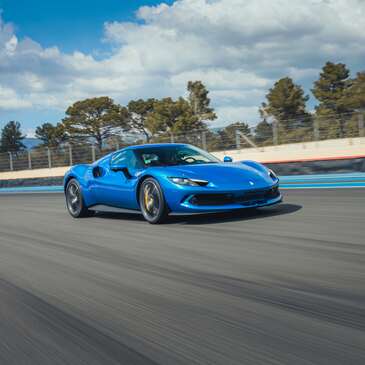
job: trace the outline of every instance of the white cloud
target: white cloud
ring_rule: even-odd
[[[225,106],[223,107],[218,107],[216,111],[217,111],[218,117],[214,124],[218,126],[223,126],[227,124],[227,120],[231,122],[245,122],[250,125],[254,125],[253,120],[255,120],[258,112],[258,106],[246,106],[248,107],[240,106]]]
[[[12,35],[10,39],[5,43],[5,52],[9,55],[13,55],[15,53],[18,42],[18,40],[16,36],[14,35]]]
[[[257,87],[266,87],[270,84],[270,80],[256,75],[254,72],[246,72],[240,69],[233,70],[222,68],[207,68],[205,69],[198,69],[187,71],[173,75],[170,78],[172,84],[182,88],[186,86],[187,81],[191,80],[202,79],[210,89],[219,90],[226,89],[237,90],[235,89],[245,90]]]
[[[23,99],[18,96],[15,91],[9,88],[3,87],[0,84],[0,108],[14,109],[30,107],[32,106],[31,102],[28,100]]]
[[[25,130],[24,129],[23,134],[28,138],[35,138],[35,128],[29,128]]]
[[[184,94],[187,81],[198,79],[203,81],[211,91],[210,96],[219,116],[218,124],[240,120],[256,120],[259,116],[257,110],[267,91],[278,78],[288,75],[309,88],[326,61],[345,62],[355,71],[361,70],[365,56],[363,21],[365,14],[365,2],[360,0],[179,0],[172,5],[145,6],[140,8],[137,14],[139,22],[114,22],[105,24],[105,41],[111,45],[111,52],[103,59],[96,60],[92,55],[79,52],[64,54],[57,47],[45,48],[30,38],[20,39],[16,36],[13,26],[0,20],[0,109],[28,108],[64,110],[70,103],[86,97],[109,95],[124,104],[131,98],[177,96]]]

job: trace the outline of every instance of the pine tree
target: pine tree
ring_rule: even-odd
[[[114,134],[116,130],[125,128],[128,118],[128,113],[127,109],[122,107],[114,102],[110,97],[97,97],[76,102],[66,110],[66,117],[63,121],[63,126],[68,137],[73,140],[93,138],[96,142],[99,148],[102,149],[103,143],[105,141]]]
[[[17,152],[22,150],[26,148],[22,141],[26,137],[21,134],[21,126],[19,122],[15,121],[11,121],[6,124],[2,130],[1,135],[1,142],[0,146],[2,152]]]
[[[350,86],[349,79],[349,71],[345,64],[340,63],[336,64],[328,61],[323,68],[319,78],[314,84],[312,91],[313,94],[320,103],[316,108],[316,119],[321,131],[321,138],[334,138],[344,136],[344,130],[346,121],[349,120],[349,114],[353,110],[343,101],[348,88]]]
[[[188,94],[189,92],[188,99],[194,115],[197,116],[198,120],[202,122],[202,121],[213,120],[217,118],[216,114],[214,113],[214,109],[210,107],[210,100],[208,96],[209,92],[201,81],[189,81],[187,86]]]
[[[60,123],[58,123],[55,127],[53,124],[49,123],[45,123],[40,126],[37,127],[35,132],[35,136],[42,141],[42,145],[44,146],[51,147],[56,147],[61,145],[66,140],[66,136],[64,126]]]
[[[149,142],[150,138],[150,132],[148,129],[146,124],[148,115],[153,111],[154,105],[156,100],[151,98],[143,101],[143,99],[133,100],[129,102],[127,107],[129,113],[128,124],[127,128],[141,133],[144,135],[146,142]]]
[[[249,138],[251,138],[252,137],[250,128],[248,124],[243,122],[237,122],[229,125],[223,129],[218,132],[219,135],[221,140],[222,146],[223,147],[227,149],[235,149],[236,147],[236,131],[238,130],[244,135]]]
[[[365,72],[359,72],[354,79],[349,82],[349,86],[344,93],[344,97],[342,101],[345,107],[352,109],[355,113],[351,117],[349,121],[347,121],[345,133],[347,137],[357,137],[364,134],[364,124],[363,120],[365,119]],[[361,126],[360,128],[359,118],[362,118]]]
[[[160,135],[166,133],[172,134],[185,133],[190,133],[195,130],[206,128],[204,122],[200,120],[193,112],[188,101],[181,97],[175,101],[170,98],[166,98],[159,100],[154,103],[153,111],[147,117],[146,125],[153,135]]]
[[[348,83],[348,87],[344,90],[343,97],[341,100],[341,104],[344,108],[348,109],[361,110],[365,109],[365,72],[358,72],[355,79],[353,79]]]
[[[260,111],[262,115],[274,117],[284,131],[288,131],[304,125],[308,123],[309,115],[306,110],[306,103],[310,96],[305,95],[301,86],[295,84],[291,78],[285,77],[276,82],[273,88],[270,89],[268,94],[266,95],[267,103],[263,103]]]
[[[263,119],[260,123],[258,123],[255,129],[255,142],[261,145],[270,144],[272,144],[273,140],[273,132],[272,125],[265,120],[267,119]]]

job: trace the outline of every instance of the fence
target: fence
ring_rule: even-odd
[[[364,118],[363,114],[346,115],[346,122],[341,122],[339,118],[321,119],[317,118],[309,123],[302,123],[297,125],[273,122],[250,128],[239,128],[234,126],[220,130],[201,130],[178,134],[167,134],[151,138],[150,143],[174,142],[192,144],[209,151],[221,151],[277,145],[281,144],[306,142],[330,139],[364,137],[365,133]],[[108,142],[102,150],[93,144],[67,144],[57,147],[50,148],[44,147],[38,147],[25,151],[0,153],[0,171],[7,171],[58,167],[84,163],[90,163],[111,152],[131,144],[146,143],[137,139],[126,143],[113,144]]]

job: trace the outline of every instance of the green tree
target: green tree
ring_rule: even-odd
[[[214,109],[210,107],[210,100],[208,96],[209,92],[201,81],[189,81],[187,87],[188,93],[188,100],[192,109],[193,113],[198,119],[201,122],[209,120],[215,120],[217,117],[215,113],[214,114]]]
[[[19,122],[15,121],[11,121],[6,124],[2,130],[1,135],[1,142],[0,146],[2,152],[17,152],[22,150],[26,148],[22,142],[25,137],[21,132],[21,126]]]
[[[145,138],[146,142],[149,142],[151,133],[148,129],[146,124],[148,115],[153,111],[156,100],[152,98],[146,100],[140,99],[129,102],[127,107],[129,113],[128,124],[127,129],[134,130],[143,134]]]
[[[211,130],[207,130],[205,131],[206,145],[206,149],[209,151],[213,151],[224,150],[225,148],[220,137],[219,133]]]
[[[347,89],[345,90],[343,99],[342,101],[345,107],[354,111],[353,115],[350,115],[350,120],[346,121],[346,126],[345,135],[348,137],[355,137],[359,136],[359,113],[361,113],[364,120],[365,114],[365,72],[359,72],[354,79],[351,80]]]
[[[118,133],[111,136],[104,141],[104,149],[111,150],[116,150],[117,148],[120,149],[128,145],[128,142],[125,140],[123,135]],[[144,142],[142,141],[141,141],[138,143],[135,144],[140,144]]]
[[[295,84],[291,78],[285,77],[276,82],[273,88],[270,89],[268,94],[266,95],[267,103],[263,103],[260,111],[261,115],[274,117],[284,131],[292,130],[295,128],[308,124],[308,120],[310,119],[309,115],[306,110],[306,103],[310,97],[304,94],[304,92],[301,86]]]
[[[51,147],[56,147],[61,145],[66,139],[65,129],[63,124],[59,123],[55,126],[53,124],[49,123],[45,123],[40,126],[37,127],[35,132],[35,136],[42,141],[42,145],[44,146]]]
[[[261,145],[270,144],[274,143],[273,142],[273,133],[272,124],[267,122],[264,118],[260,123],[258,123],[255,129],[255,142]]]
[[[103,142],[119,130],[126,128],[128,117],[128,110],[115,103],[110,97],[97,97],[96,98],[86,99],[75,103],[66,110],[66,118],[63,119],[63,124],[66,134],[71,140],[78,139],[86,139],[91,138],[95,140],[99,148],[102,150]]]
[[[159,100],[152,99],[131,101],[128,105],[129,117],[129,123],[128,128],[137,130],[144,134],[148,142],[152,136],[156,141],[156,138],[166,138],[172,134],[186,134],[198,129],[207,129],[205,121],[217,119],[214,110],[210,106],[210,100],[208,97],[209,92],[201,81],[189,81],[187,87],[189,93],[187,100],[181,97],[175,100],[169,97]]]
[[[336,64],[328,61],[323,68],[319,78],[314,84],[312,92],[320,103],[316,109],[319,113],[324,110],[330,111],[334,114],[340,114],[347,111],[347,109],[343,104],[343,100],[344,94],[349,85],[349,71],[345,64],[340,63]]]
[[[328,61],[323,68],[319,78],[314,84],[312,92],[319,102],[319,104],[316,108],[316,114],[317,122],[321,131],[322,138],[332,138],[344,136],[344,127],[346,122],[349,118],[349,113],[353,110],[345,101],[345,96],[350,85],[349,75],[350,73],[345,64],[340,63],[336,64]]]
[[[223,129],[221,129],[218,133],[220,137],[221,143],[221,147],[225,149],[235,149],[236,147],[236,131],[238,130],[243,134],[251,140],[252,136],[250,128],[248,124],[243,122],[237,122],[229,125]]]
[[[356,77],[349,82],[347,87],[344,91],[343,96],[341,100],[341,104],[344,108],[348,109],[359,110],[365,109],[365,72],[359,72]]]
[[[198,129],[206,129],[206,124],[202,121],[194,114],[188,101],[181,97],[175,101],[169,97],[156,101],[154,104],[153,111],[148,114],[146,125],[149,131],[154,135],[160,135],[165,133],[172,134],[184,133],[191,132]]]

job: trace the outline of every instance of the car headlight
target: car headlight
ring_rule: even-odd
[[[270,169],[268,169],[268,175],[274,180],[278,180],[278,178],[274,171]]]
[[[169,180],[176,184],[186,186],[206,186],[209,182],[205,180],[192,179],[179,177],[169,177]]]

